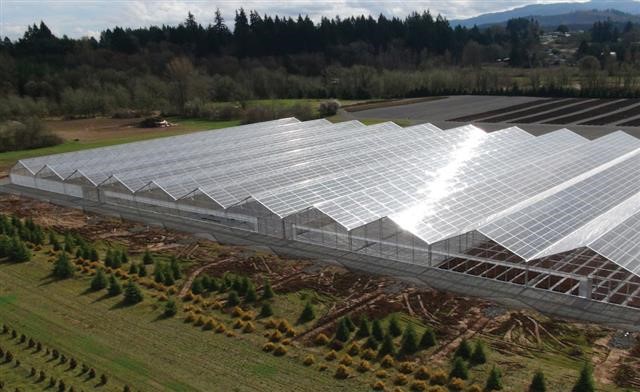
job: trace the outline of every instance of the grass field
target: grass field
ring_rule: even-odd
[[[195,119],[170,118],[169,121],[176,122],[179,126],[162,129],[145,129],[123,125],[122,121],[108,119],[75,120],[64,121],[60,120],[49,121],[49,126],[53,128],[55,132],[61,135],[65,140],[62,144],[50,147],[0,153],[0,174],[7,171],[17,160],[46,155],[70,152],[152,139],[162,137],[174,136],[197,131],[216,129],[239,125],[240,121],[211,121]],[[90,124],[99,121],[110,126],[100,126]]]
[[[51,265],[40,256],[34,261],[23,264],[0,264],[0,321],[7,323],[22,333],[96,368],[97,374],[109,374],[110,382],[99,390],[120,391],[125,383],[141,391],[187,391],[198,390],[249,391],[281,390],[294,391],[324,390],[328,391],[343,390],[355,391],[367,389],[354,381],[340,381],[333,378],[331,373],[322,373],[315,369],[305,367],[293,358],[278,357],[261,352],[257,343],[245,338],[231,338],[185,324],[181,318],[161,319],[158,302],[147,297],[143,303],[132,307],[119,307],[119,298],[104,298],[103,293],[86,293],[90,278],[77,278],[59,282],[49,280]],[[43,369],[47,361],[42,354],[34,354],[23,345],[19,349],[9,335],[0,335],[0,346],[11,349],[22,362],[23,374],[32,366]],[[0,379],[12,387],[17,386],[24,390],[45,389],[46,385],[35,384],[35,380],[17,372],[13,366],[6,363],[0,366]],[[63,377],[77,389],[93,387],[97,382],[77,375],[78,371],[68,371],[65,366],[56,366],[55,378]]]

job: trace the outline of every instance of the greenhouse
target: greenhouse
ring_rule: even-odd
[[[300,121],[290,118],[267,122],[63,154],[20,160],[9,174],[13,184],[128,209],[196,221],[370,257],[543,290],[631,308],[640,308],[640,140],[620,131],[590,141],[565,128],[536,137],[515,126],[490,133],[469,124],[444,131],[428,123],[404,128],[390,122],[367,126],[355,120],[335,124],[326,120]]]

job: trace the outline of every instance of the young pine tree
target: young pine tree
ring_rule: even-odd
[[[9,256],[9,260],[13,262],[25,262],[31,260],[31,253],[23,241],[21,241],[18,237],[14,237],[13,242],[12,240],[11,248]]]
[[[411,355],[418,351],[419,347],[418,337],[412,325],[408,324],[403,334],[402,340],[401,353],[404,355]]]
[[[124,303],[128,305],[133,305],[138,303],[143,300],[143,295],[140,289],[133,281],[129,281],[125,287],[124,292]]]
[[[74,273],[74,268],[67,256],[66,253],[61,253],[58,258],[54,264],[53,272],[53,276],[59,279],[66,279],[72,277]]]
[[[196,278],[193,282],[191,287],[191,291],[195,294],[198,295],[203,293],[204,291],[204,287],[202,281],[202,279],[198,278]]]
[[[471,357],[472,351],[472,349],[468,341],[464,338],[463,338],[460,343],[454,354],[454,358],[456,357],[460,357],[463,359],[467,360]]]
[[[252,282],[250,283],[247,289],[245,296],[245,302],[250,303],[254,303],[257,299],[257,295],[255,287]]]
[[[263,318],[269,317],[273,315],[273,311],[270,304],[268,302],[264,302],[262,305],[260,313],[260,317]]]
[[[141,264],[139,265],[138,266],[138,276],[141,277],[145,277],[148,275],[147,271],[146,266],[145,264]]]
[[[231,290],[228,295],[227,300],[226,306],[230,307],[239,305],[240,301],[240,299],[237,292],[235,290]]]
[[[108,283],[105,274],[102,269],[98,269],[98,270],[95,275],[91,281],[91,285],[90,286],[92,291],[98,291],[103,289],[108,286],[107,285]]]
[[[143,253],[143,258],[142,260],[144,265],[149,265],[154,264],[154,259],[149,250],[145,250],[144,255]]]
[[[381,342],[384,338],[385,334],[382,325],[381,321],[379,319],[375,319],[372,324],[371,332],[373,337],[379,342]]]
[[[174,280],[177,280],[181,278],[181,269],[178,261],[176,257],[172,255],[170,262],[170,269],[173,275]]]
[[[455,378],[459,378],[465,380],[469,377],[468,373],[468,369],[466,364],[464,360],[460,357],[456,357],[453,363],[452,369],[449,375],[449,379]]]
[[[130,275],[131,274],[138,274],[138,268],[136,264],[135,263],[131,263],[131,264],[128,271]]]
[[[263,287],[263,291],[262,298],[263,300],[267,300],[272,298],[274,297],[274,293],[269,280],[265,279]]]
[[[478,365],[486,363],[487,361],[484,344],[480,341],[477,341],[475,345],[472,353],[470,359],[470,363],[473,365]]]
[[[429,328],[427,328],[423,334],[420,341],[420,347],[424,349],[426,349],[432,347],[436,345],[436,338],[433,329]]]
[[[109,279],[108,295],[112,296],[116,296],[121,294],[122,292],[122,288],[116,277],[112,274]]]
[[[166,273],[164,277],[164,282],[163,282],[165,286],[173,286],[175,283],[175,281],[172,273]]]
[[[381,357],[385,356],[386,355],[394,356],[395,354],[395,346],[393,341],[393,337],[391,334],[387,333],[384,337],[382,341],[382,343],[377,354]]]
[[[311,303],[307,301],[302,312],[299,317],[299,323],[305,323],[310,321],[314,319],[315,317],[315,312]]]
[[[349,328],[348,324],[345,318],[341,318],[338,323],[335,335],[335,340],[339,341],[340,342],[347,342],[349,339],[351,332]]]
[[[368,319],[364,316],[361,316],[359,324],[358,329],[356,333],[357,338],[364,338],[369,337],[371,333],[370,326]]]
[[[401,333],[403,332],[398,319],[396,315],[394,313],[389,320],[388,331],[393,337],[397,337],[403,334]]]
[[[582,368],[578,379],[571,392],[595,392],[595,383],[593,378],[592,369],[591,365],[586,361]]]
[[[175,316],[177,313],[177,307],[176,303],[173,299],[169,299],[166,303],[165,306],[163,316],[167,318]]]
[[[490,372],[485,385],[485,391],[491,391],[500,390],[503,388],[501,371],[494,366]]]
[[[528,392],[546,392],[546,383],[545,379],[544,374],[541,370],[537,370],[532,379],[531,383],[529,386]]]

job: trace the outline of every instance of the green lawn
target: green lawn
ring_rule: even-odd
[[[0,264],[0,321],[44,344],[96,369],[98,376],[105,372],[109,378],[109,384],[97,389],[105,391],[121,391],[125,382],[140,391],[190,391],[194,390],[247,391],[283,390],[290,391],[349,391],[366,390],[365,386],[354,380],[340,381],[333,378],[333,372],[319,372],[317,368],[305,368],[299,359],[288,357],[276,357],[261,351],[258,343],[245,337],[228,337],[185,324],[180,316],[167,320],[159,318],[158,302],[148,296],[143,303],[132,307],[118,307],[119,299],[104,298],[102,293],[86,293],[90,278],[82,277],[54,283],[48,277],[51,266],[39,256],[36,261],[20,264]],[[47,368],[47,376],[61,377],[76,389],[93,389],[97,381],[79,375],[79,370],[69,371],[66,366],[48,362],[43,353],[36,353],[11,339],[9,335],[0,335],[0,347],[9,348],[22,363],[19,368],[6,364],[0,365],[0,379],[5,381],[10,391],[19,386],[23,390],[44,390],[48,382],[38,384],[27,375],[32,366],[39,370]]]
[[[224,121],[212,121],[196,119],[174,118],[169,118],[169,122],[179,122],[180,127],[175,129],[170,128],[158,130],[158,131],[135,134],[137,128],[133,128],[121,136],[108,138],[87,142],[68,140],[59,145],[50,147],[26,150],[15,151],[0,153],[0,171],[5,170],[15,164],[18,160],[40,156],[54,154],[70,152],[127,143],[172,136],[198,131],[217,129],[240,125],[240,120]]]

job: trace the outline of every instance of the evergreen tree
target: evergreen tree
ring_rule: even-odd
[[[125,287],[124,292],[124,303],[128,305],[133,305],[138,303],[142,301],[143,297],[142,293],[140,289],[133,281],[129,281]]]
[[[424,349],[426,349],[432,347],[436,345],[436,338],[433,329],[429,328],[427,328],[423,334],[420,341],[420,347]]]
[[[240,301],[238,294],[235,290],[231,290],[228,295],[227,300],[227,306],[235,306],[239,305]]]
[[[470,358],[470,363],[473,365],[478,365],[486,363],[487,361],[484,344],[480,341],[477,341],[476,343],[473,351]]]
[[[571,392],[595,392],[595,383],[593,378],[592,369],[591,365],[586,361],[582,368],[578,379]]]
[[[257,294],[255,288],[255,287],[251,282],[248,287],[245,296],[245,302],[250,303],[254,303],[257,299]]]
[[[203,281],[199,278],[195,278],[193,282],[191,287],[191,291],[195,294],[198,295],[203,293],[204,289],[202,282]]]
[[[396,315],[394,313],[389,320],[388,331],[393,337],[397,337],[401,335],[402,335],[403,332],[398,319]]]
[[[175,316],[177,313],[177,307],[176,303],[173,299],[170,299],[166,302],[163,315],[168,318],[171,317]]]
[[[129,262],[129,258],[128,256],[127,249],[122,249],[120,252],[120,260],[122,264],[125,264]]]
[[[393,337],[391,334],[387,333],[384,337],[382,341],[382,343],[378,352],[378,355],[381,357],[387,355],[395,356],[395,346],[393,341]]]
[[[344,321],[350,332],[354,332],[356,330],[356,326],[355,324],[348,315],[347,315],[343,317]]]
[[[262,305],[260,312],[260,317],[264,318],[269,317],[273,315],[273,311],[271,306],[268,302],[264,302]]]
[[[335,339],[338,341],[343,342],[347,342],[349,339],[351,332],[349,328],[345,318],[341,318],[338,323],[335,335]]]
[[[24,243],[18,237],[14,237],[14,238],[11,244],[11,248],[9,256],[9,260],[13,262],[25,262],[31,260],[31,253]]]
[[[528,392],[546,392],[546,383],[545,379],[544,374],[541,370],[537,370],[532,379],[531,383],[529,386]]]
[[[371,333],[370,326],[369,322],[365,316],[360,317],[360,321],[357,332],[356,333],[357,338],[362,338],[369,337]]]
[[[379,341],[372,336],[369,336],[365,343],[365,347],[373,349],[377,349],[379,345]]]
[[[449,375],[449,378],[459,378],[464,380],[468,379],[468,371],[467,366],[463,359],[459,357],[456,357],[453,363],[452,369]]]
[[[304,323],[313,320],[315,317],[315,312],[311,303],[307,301],[302,312],[299,317],[299,321],[300,323]]]
[[[503,388],[501,371],[494,366],[490,372],[485,385],[485,391],[489,391],[500,390]]]
[[[468,341],[464,338],[463,338],[460,343],[454,354],[454,357],[460,357],[466,360],[470,359],[472,353],[472,349]]]
[[[138,266],[138,276],[141,277],[145,277],[148,275],[147,271],[146,266],[145,264],[141,264],[139,265]]]
[[[379,319],[375,319],[372,324],[372,336],[379,342],[381,342],[384,338],[385,334],[382,325],[381,321]]]
[[[122,261],[120,255],[120,254],[117,250],[113,250],[111,256],[112,256],[111,263],[111,267],[114,268],[120,268],[122,265]]]
[[[113,267],[113,263],[114,257],[112,249],[108,249],[105,256],[104,262],[105,266],[110,268]]]
[[[263,291],[262,298],[263,300],[267,300],[272,298],[274,297],[274,293],[269,280],[265,279],[263,287]]]
[[[61,253],[58,258],[54,264],[53,272],[53,276],[59,279],[64,279],[72,277],[74,273],[74,268],[67,256],[66,253]]]
[[[168,272],[170,273],[166,273],[164,277],[164,282],[163,282],[165,286],[171,286],[175,284],[175,281],[172,273]]]
[[[170,262],[170,268],[173,274],[173,276],[174,280],[177,280],[181,278],[181,269],[178,261],[175,256],[172,256]]]
[[[98,270],[95,275],[91,281],[91,286],[90,286],[93,291],[96,291],[101,290],[107,287],[108,282],[106,277],[102,269],[98,269]]]
[[[143,264],[145,265],[149,265],[154,264],[154,259],[149,250],[145,250],[144,254],[143,255]]]
[[[165,279],[163,264],[156,262],[154,270],[154,281],[157,283],[163,283]]]
[[[97,251],[95,248],[91,248],[90,253],[90,260],[94,262],[100,261],[99,260],[99,256]]]
[[[109,278],[109,282],[108,293],[111,296],[116,296],[122,293],[122,288],[116,277],[112,274]]]
[[[418,337],[412,325],[413,324],[408,324],[403,334],[402,340],[401,353],[405,355],[409,355],[413,354],[418,351],[419,347]]]
[[[135,263],[131,263],[131,264],[128,271],[129,274],[138,274],[138,268],[136,264]]]

